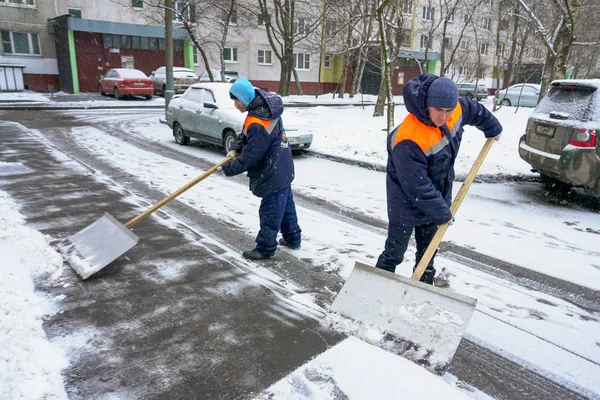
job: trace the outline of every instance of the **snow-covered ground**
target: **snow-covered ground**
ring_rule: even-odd
[[[46,103],[50,101],[47,96],[40,93],[29,91],[24,91],[20,92],[0,92],[0,105],[4,103],[20,103],[24,102],[35,103]]]
[[[465,267],[456,261],[439,257],[437,266],[447,270],[451,289],[478,299],[478,306],[467,332],[469,338],[561,381],[599,395],[600,349],[597,342],[598,321],[592,313],[559,299],[515,285]],[[528,187],[502,183],[474,185],[445,239],[517,265],[596,289],[600,288],[596,231],[600,226],[600,215],[588,211],[532,202]],[[303,398],[301,388],[315,384],[305,380],[306,374],[316,373],[333,378],[350,398],[392,398],[392,393],[411,393],[422,398],[464,398],[449,375],[443,380],[402,359],[371,347],[355,339],[347,339],[272,386],[270,390],[278,399]],[[51,299],[36,298],[30,281],[23,298],[1,303],[0,344],[12,339],[13,354],[4,361],[7,372],[0,375],[0,386],[12,391],[0,392],[0,398],[23,394],[24,398],[35,398],[24,392],[25,383],[41,381],[50,398],[64,398],[64,390],[56,383],[65,361],[61,356],[51,356],[61,361],[48,367],[35,351],[29,350],[28,339],[41,337],[41,316],[50,311]],[[314,135],[314,151],[385,165],[385,118],[371,118],[373,108],[288,108],[283,115],[295,114]],[[332,202],[386,221],[385,174],[323,160],[302,158],[296,160],[297,178],[293,187],[296,191]],[[343,277],[348,276],[356,259],[371,264],[382,249],[385,236],[349,225],[300,206],[298,210],[304,237],[302,250],[292,252],[295,256],[312,260],[315,267],[335,271]],[[74,128],[71,132],[94,153],[126,171],[134,171],[139,179],[166,193],[171,193],[202,172],[184,164],[151,154],[106,134],[99,128]],[[40,233],[26,229],[17,207],[4,193],[0,198],[0,245],[19,254],[26,252],[28,257],[18,256],[2,271],[29,270],[32,280],[47,271],[49,279],[60,273],[56,254],[41,239],[23,240],[24,236],[36,237]],[[206,213],[227,220],[236,215],[234,224],[252,236],[256,230],[258,201],[242,186],[222,176],[213,176],[203,184],[201,204],[193,189],[179,198]],[[482,175],[530,175],[528,165],[521,161],[517,153],[518,139],[532,110],[506,107],[496,114],[504,126],[503,139],[493,147],[481,170]],[[222,156],[209,150],[174,145],[169,127],[159,124],[156,115],[144,114],[131,123],[113,113],[100,121],[127,125],[130,131],[147,138],[212,161],[220,160]],[[466,130],[456,167],[458,176],[465,175],[483,144],[483,135],[473,127]],[[44,307],[22,324],[5,316],[19,313],[29,301]],[[407,381],[381,380],[372,365],[397,372],[397,376],[410,377]],[[326,378],[322,385],[309,391],[321,398],[332,396]],[[414,256],[413,248],[398,273],[408,277]],[[426,393],[406,392],[419,389],[405,383],[417,380],[431,390]],[[0,282],[0,294],[9,293],[17,284]],[[32,242],[37,250],[32,252],[18,246],[15,242]],[[16,325],[24,339],[16,342],[11,334]],[[401,105],[396,110],[396,123],[407,113]],[[485,398],[485,394],[476,391],[465,393],[472,398]],[[364,371],[349,370],[348,365],[363,365]],[[367,383],[379,389],[362,392]],[[361,362],[347,362],[350,353]],[[556,344],[568,351],[559,351]],[[82,112],[81,119],[90,117]]]

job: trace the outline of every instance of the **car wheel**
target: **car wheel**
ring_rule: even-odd
[[[101,85],[98,86],[99,93],[101,96],[105,96],[106,95],[104,91],[103,90]]]
[[[151,100],[153,96],[151,95],[147,95],[145,96],[146,100]]]
[[[511,103],[509,99],[504,98],[501,102],[502,105],[505,106],[511,106]]]
[[[185,135],[184,131],[181,126],[177,123],[174,123],[173,128],[173,133],[176,143],[180,145],[188,145],[190,141],[189,137]]]
[[[235,133],[230,130],[226,130],[223,136],[223,149],[225,154],[227,154],[231,149],[232,144],[236,137]]]
[[[118,88],[114,88],[114,97],[117,101],[118,100],[122,97],[121,96],[119,92]]]

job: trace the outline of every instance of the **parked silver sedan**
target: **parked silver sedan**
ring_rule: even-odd
[[[506,106],[536,107],[538,101],[541,85],[526,83],[524,84],[516,84],[504,89],[497,91],[495,98],[496,103]]]
[[[229,96],[230,83],[212,83],[208,82],[193,84],[183,94],[174,96],[166,111],[167,124],[172,128],[175,141],[181,145],[188,145],[191,137],[206,143],[212,144],[222,147],[225,153],[229,151],[234,138],[241,133],[246,113],[241,113],[234,107],[234,103]],[[312,134],[305,129],[301,129],[293,122],[287,123],[285,114],[282,118],[288,139],[292,150],[300,150],[309,148],[312,143]]]

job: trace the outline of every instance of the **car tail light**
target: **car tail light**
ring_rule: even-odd
[[[596,129],[574,128],[572,131],[569,143],[570,145],[579,147],[590,148],[595,147],[597,138],[597,133]]]

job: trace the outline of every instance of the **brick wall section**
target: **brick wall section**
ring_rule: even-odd
[[[54,92],[57,92],[61,90],[60,87],[59,76],[50,74],[25,74],[23,75],[25,87],[28,90],[38,92],[49,92],[48,85],[54,85]]]
[[[147,75],[158,68],[165,65],[165,60],[164,51],[160,50],[120,49],[120,53],[110,53],[109,48],[105,48],[103,42],[103,35],[98,33],[81,32],[77,31],[74,36],[76,49],[79,84],[79,88],[81,92],[94,92],[98,90],[98,83],[101,76],[107,71],[112,68],[121,68],[121,56],[133,56],[134,60],[134,68],[142,71]],[[184,66],[184,57],[183,52],[174,52],[173,59],[174,66]],[[109,66],[105,66],[108,61]]]

